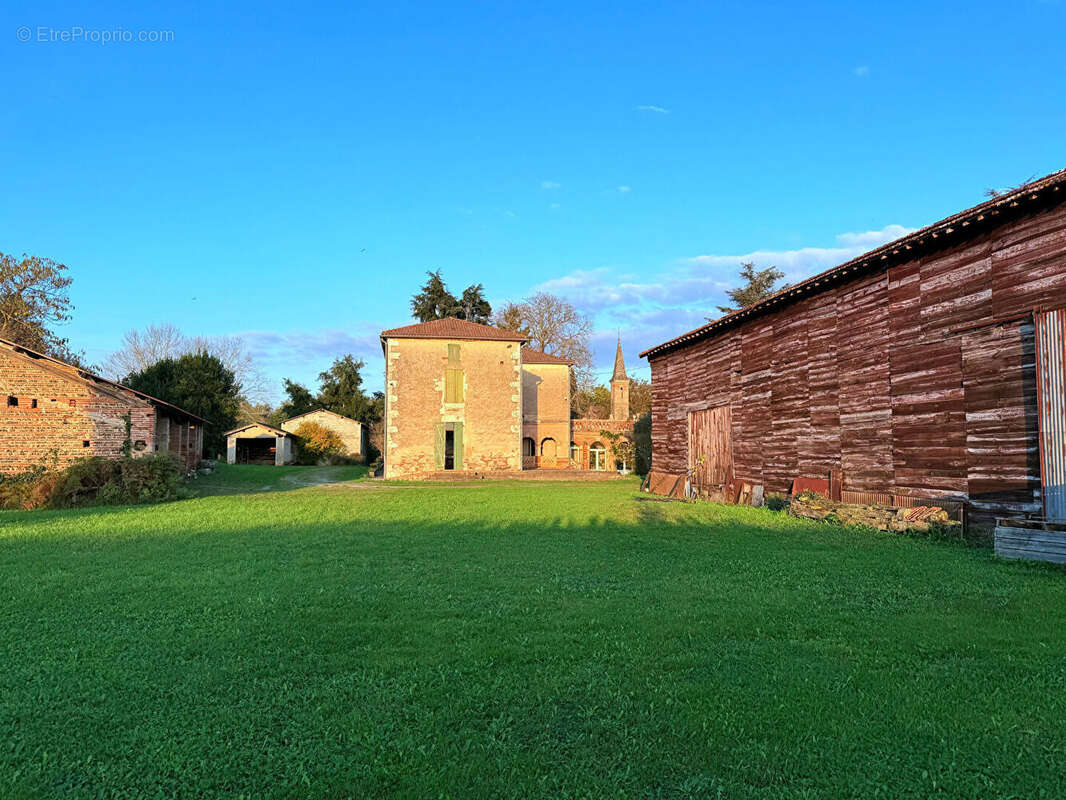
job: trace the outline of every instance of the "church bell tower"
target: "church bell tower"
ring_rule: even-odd
[[[610,382],[611,392],[611,405],[610,420],[628,420],[630,416],[630,380],[626,374],[621,345],[619,336],[617,347],[613,374]]]

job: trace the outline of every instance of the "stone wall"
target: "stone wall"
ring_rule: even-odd
[[[570,366],[566,364],[522,364],[522,437],[533,442],[536,457],[531,465],[545,469],[564,469],[569,467],[570,429]]]
[[[385,478],[407,477],[437,471],[436,432],[438,424],[462,423],[462,472],[521,470],[521,368],[520,345],[516,342],[389,338],[386,349]],[[462,370],[462,402],[446,402],[446,372],[449,368]],[[458,358],[450,362],[448,344],[458,345]]]
[[[314,422],[338,434],[344,445],[346,455],[352,458],[364,458],[364,430],[361,422],[332,412],[322,410],[307,413],[281,423],[281,429],[295,433],[304,422]]]

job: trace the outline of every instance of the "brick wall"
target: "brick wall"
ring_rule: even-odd
[[[570,426],[570,366],[565,364],[522,364],[522,439],[530,439],[534,445],[535,459],[523,458],[527,467],[554,468],[569,468]]]
[[[144,452],[152,452],[155,435],[155,411],[152,406],[116,391],[97,388],[48,364],[7,350],[0,350],[0,471],[7,473],[18,472],[42,463],[54,452],[61,463],[88,456],[119,457],[126,437],[124,415],[129,412],[131,420],[131,441],[144,441]]]
[[[387,339],[386,363],[385,478],[403,477],[436,471],[436,425],[442,423],[462,423],[462,470],[467,471],[521,470],[521,370],[520,347],[517,342],[479,341],[454,341],[431,339]],[[445,372],[450,368],[462,370],[463,402],[445,403]],[[449,364],[448,343],[459,346],[459,361]]]

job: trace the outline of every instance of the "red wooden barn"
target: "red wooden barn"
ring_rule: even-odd
[[[1063,377],[1065,312],[1047,313],[1066,306],[1066,169],[992,199],[815,276],[758,303],[645,351],[652,371],[652,489],[666,493],[688,480],[749,482],[771,492],[788,492],[795,478],[838,478],[843,492],[963,499],[979,529],[998,514],[1066,516],[1066,445]]]

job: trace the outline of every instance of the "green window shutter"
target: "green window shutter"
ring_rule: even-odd
[[[459,403],[463,402],[463,371],[460,369],[446,369],[445,403]]]
[[[454,425],[454,470],[462,470],[463,444],[463,423],[457,421]]]
[[[443,423],[439,423],[435,425],[435,463],[438,470],[444,470],[445,446],[445,427]]]

